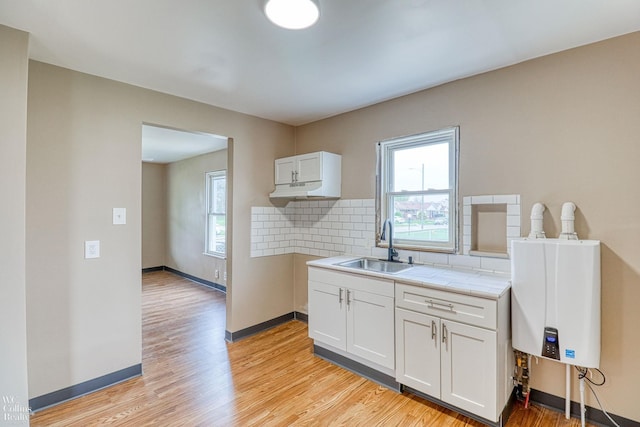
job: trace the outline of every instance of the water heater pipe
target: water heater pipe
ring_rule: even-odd
[[[585,380],[584,376],[581,376],[579,381],[580,389],[580,403],[581,423],[581,427],[585,427],[585,384]]]
[[[531,239],[547,238],[543,229],[543,213],[546,208],[544,204],[538,202],[533,205],[531,212],[531,230],[528,237]]]
[[[563,204],[561,214],[562,232],[558,238],[566,240],[577,240],[578,238],[577,234],[574,228],[575,215],[574,214],[576,206],[573,202],[567,202]]]
[[[565,396],[566,394],[565,401],[565,418],[569,420],[571,416],[570,412],[571,396],[570,398],[571,388],[571,365],[567,364],[566,365],[566,380],[565,389],[566,387]]]

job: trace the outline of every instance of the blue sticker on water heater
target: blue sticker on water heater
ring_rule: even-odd
[[[575,359],[575,350],[566,349],[565,352],[565,357],[568,358]]]

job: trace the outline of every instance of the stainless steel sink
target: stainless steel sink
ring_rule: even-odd
[[[336,265],[349,268],[359,269],[392,274],[406,270],[412,267],[412,265],[373,259],[365,258],[361,258],[336,264]]]

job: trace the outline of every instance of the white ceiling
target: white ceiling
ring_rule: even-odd
[[[152,163],[171,163],[207,153],[225,149],[227,148],[227,138],[220,136],[203,133],[189,132],[151,125],[142,125],[142,161]]]
[[[320,0],[321,16],[318,25],[305,30],[295,31],[274,27],[263,14],[259,0],[0,0],[0,24],[31,32],[30,55],[33,59],[242,112],[294,125],[303,124],[461,78],[577,46],[640,30],[640,0]]]

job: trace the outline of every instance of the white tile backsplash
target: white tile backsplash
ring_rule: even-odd
[[[425,252],[420,252],[418,256],[418,262],[424,264],[439,264],[444,265],[448,264],[448,254],[443,253]]]
[[[508,213],[506,218],[507,220],[507,226],[520,227],[520,215],[508,215]]]
[[[262,244],[270,242],[264,236],[278,236],[279,249],[278,253],[299,253],[323,256],[332,256],[346,253],[369,254],[374,243],[374,231],[375,213],[373,200],[340,200],[336,201],[292,201],[285,208],[265,207],[251,207],[252,231],[251,257],[274,255]]]
[[[493,203],[496,204],[519,204],[519,199],[518,195],[494,195],[493,198]]]
[[[520,237],[521,233],[520,230],[520,226],[507,226],[507,229],[506,236],[511,238]]]
[[[496,271],[501,272],[510,272],[510,260],[508,259],[493,258],[485,257],[480,257],[480,268],[484,270]]]
[[[457,267],[475,268],[478,269],[481,267],[481,261],[480,257],[475,257],[460,255],[448,255],[448,264]]]
[[[387,249],[375,247],[375,199],[355,199],[354,200],[290,201],[286,207],[251,207],[251,257],[273,256],[294,253],[324,257],[343,255],[368,256],[383,258],[387,257]],[[415,263],[506,272],[510,271],[510,260],[468,256],[470,231],[467,227],[463,227],[463,245],[464,255],[451,255],[443,253],[404,251],[399,251],[401,259],[405,260],[412,255]],[[475,196],[463,198],[464,225],[470,225],[470,205],[477,203],[492,203],[497,196]],[[511,233],[519,237],[520,227],[515,227],[515,214],[520,220],[520,207],[517,205],[508,215],[513,215]],[[512,196],[506,196],[512,201]]]
[[[471,196],[471,204],[493,204],[494,196],[490,195],[483,195],[479,196]]]

